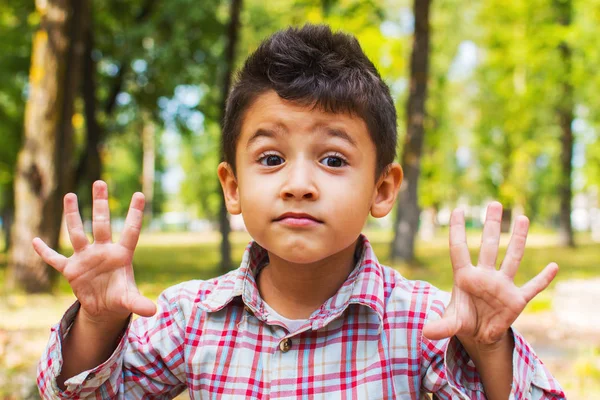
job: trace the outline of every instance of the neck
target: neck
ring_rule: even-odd
[[[260,294],[264,301],[282,316],[291,319],[306,319],[326,301],[334,295],[343,284],[355,266],[354,261],[354,256],[357,240],[347,248],[331,256],[313,263],[305,264],[298,264],[289,262],[269,252],[269,263],[260,273],[257,284]]]

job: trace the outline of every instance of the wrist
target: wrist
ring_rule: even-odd
[[[461,343],[474,362],[478,360],[498,354],[505,354],[509,351],[511,355],[514,348],[514,338],[510,330],[506,330],[502,335],[500,339],[491,343],[486,343],[478,341],[473,337],[468,337],[457,335],[457,338]]]
[[[486,398],[491,399],[505,399],[509,397],[512,389],[511,384],[513,380],[513,367],[514,337],[511,330],[507,330],[498,341],[491,343],[486,343],[478,342],[473,338],[457,337],[463,346],[475,366],[485,390]]]
[[[131,313],[126,314],[124,313],[109,313],[93,315],[86,311],[84,307],[81,307],[76,318],[80,324],[93,328],[100,329],[104,331],[118,331],[122,330],[129,320]]]

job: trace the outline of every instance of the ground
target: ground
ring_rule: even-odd
[[[537,297],[516,322],[515,327],[523,334],[565,389],[569,399],[581,399],[600,398],[600,329],[590,321],[599,319],[593,316],[594,309],[588,304],[599,304],[594,291],[583,290],[581,284],[583,277],[588,288],[600,287],[600,280],[592,278],[600,275],[597,262],[600,258],[600,246],[584,240],[579,248],[574,250],[555,250],[553,239],[537,234],[529,243],[530,249],[524,260],[521,282],[531,277],[549,261],[558,261],[562,268],[558,278],[559,283]],[[46,344],[50,326],[57,322],[74,299],[65,283],[61,282],[55,295],[31,295],[0,293],[0,392],[0,400],[39,399],[35,382],[35,365]],[[145,235],[136,254],[136,275],[143,292],[153,299],[165,287],[179,281],[195,277],[206,278],[217,274],[217,236],[201,237],[174,235]],[[421,257],[418,266],[395,265],[403,274],[413,279],[426,279],[445,289],[451,288],[451,274],[445,264],[447,255],[444,240],[421,246]],[[381,255],[386,253],[389,237],[371,233],[370,237],[382,262]],[[248,237],[242,234],[234,236],[234,254],[240,256]],[[574,316],[584,323],[577,325],[567,316]],[[4,278],[0,268],[0,288]],[[469,241],[477,245],[477,239]]]
[[[0,306],[0,313],[3,317],[0,326],[0,371],[4,371],[0,376],[0,400],[39,399],[35,383],[35,363],[45,346],[49,333],[49,326],[59,319],[62,313],[74,299],[69,296],[54,297],[46,296],[37,296],[33,298],[13,298]],[[565,388],[569,399],[581,399],[600,398],[600,332],[575,330],[560,324],[553,311],[538,312],[523,314],[515,325],[532,345],[540,357]]]

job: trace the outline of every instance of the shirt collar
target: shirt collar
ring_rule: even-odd
[[[367,238],[361,233],[357,248],[357,264],[346,280],[335,295],[329,299],[317,310],[311,315],[310,319],[313,330],[321,328],[340,316],[351,303],[367,307],[378,315],[380,326],[383,322],[384,306],[384,273]],[[203,300],[197,304],[208,312],[213,312],[221,310],[236,298],[240,298],[243,302],[258,319],[267,320],[262,300],[260,297],[255,278],[260,271],[268,262],[268,252],[254,241],[246,247],[240,267],[221,277],[217,278],[213,291]]]

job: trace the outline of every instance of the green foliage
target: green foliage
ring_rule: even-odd
[[[392,84],[402,78],[405,74],[404,51],[408,34],[402,37],[386,36],[380,30],[384,12],[382,5],[374,1],[333,1],[326,4],[316,0],[285,0],[271,3],[255,0],[244,1],[241,17],[241,34],[237,57],[238,68],[248,55],[255,50],[260,42],[275,31],[291,25],[302,25],[308,22],[330,24],[333,29],[342,29],[353,32],[358,38],[365,52],[370,56],[386,80]],[[220,129],[219,124],[220,110],[208,106],[220,104],[219,92],[222,76],[213,75],[201,85],[202,99],[199,106],[203,115],[203,123],[200,128],[189,133],[183,141],[181,164],[185,174],[180,193],[183,203],[194,207],[196,216],[213,219],[217,216],[221,193],[216,174],[216,168],[219,161],[219,147]]]
[[[27,1],[11,1],[1,0],[0,5],[0,55],[0,117],[0,179],[0,210],[13,207],[12,186],[18,151],[21,145],[23,131],[24,109],[32,35],[36,27],[37,20],[33,2]]]
[[[204,115],[215,116],[218,108],[211,99],[210,92],[216,88],[210,82],[215,82],[222,63],[222,40],[224,25],[219,15],[223,8],[220,2],[213,0],[201,4],[188,0],[178,0],[162,3],[149,0],[144,2],[132,1],[93,2],[94,49],[92,55],[96,65],[98,119],[104,130],[106,137],[102,152],[105,179],[109,181],[113,211],[120,212],[127,208],[133,190],[139,190],[141,186],[141,138],[142,122],[154,124],[158,131],[156,138],[156,178],[154,210],[159,211],[166,199],[160,181],[165,165],[166,149],[160,145],[161,131],[168,129],[187,136],[196,129],[193,121]],[[81,187],[78,193],[84,204],[90,204],[90,187]],[[81,152],[85,140],[80,140],[77,152]]]
[[[220,154],[219,146],[220,128],[217,124],[213,124],[206,130],[197,132],[184,139],[181,157],[181,165],[186,174],[180,190],[180,195],[184,204],[196,206],[195,214],[200,218],[216,219],[219,210],[221,194],[221,190],[217,179],[216,172]]]
[[[112,137],[107,140],[103,157],[106,165],[105,172],[108,178],[109,192],[112,194],[110,198],[110,210],[117,216],[124,216],[127,212],[132,194],[137,191],[141,191],[141,182],[140,177],[142,154],[141,144],[137,132],[132,130],[124,134]],[[117,194],[128,194],[122,196]]]
[[[586,189],[594,186],[597,193],[600,188],[600,77],[596,68],[600,61],[600,48],[597,40],[598,32],[598,25],[600,21],[600,0],[575,0],[574,5],[576,10],[575,19],[576,23],[569,37],[572,43],[576,44],[576,51],[574,55],[574,79],[577,84],[579,95],[582,103],[579,109],[580,117],[584,122],[582,129],[578,132],[580,141],[585,145],[585,163],[583,167],[583,175],[587,181]]]
[[[462,43],[468,35],[469,8],[460,6],[460,0],[440,0],[433,2],[431,21],[432,38],[430,60],[429,94],[426,105],[427,115],[425,126],[426,132],[421,164],[421,173],[419,187],[419,201],[421,208],[432,207],[438,208],[442,205],[456,202],[463,193],[460,188],[469,184],[465,170],[458,165],[456,153],[465,143],[464,126],[468,124],[468,110],[465,106],[464,98],[460,93],[468,89],[465,82],[452,74],[452,68]]]
[[[574,14],[570,26],[559,25],[561,9],[563,2],[542,2],[494,1],[483,2],[478,13],[480,32],[477,42],[482,54],[477,74],[478,92],[472,103],[479,111],[476,133],[476,148],[481,168],[480,181],[486,193],[509,205],[522,204],[529,215],[542,221],[549,221],[558,211],[558,200],[556,193],[561,174],[559,169],[560,133],[556,111],[563,106],[563,84],[568,83],[574,86],[576,122],[573,126],[576,135],[575,156],[575,190],[579,191],[590,185],[598,185],[598,133],[598,112],[600,83],[593,67],[600,55],[597,44],[597,25],[600,7],[599,1],[573,1]],[[559,49],[562,42],[572,49],[572,70],[563,62]],[[585,154],[586,162],[577,159]],[[585,151],[577,150],[583,144]],[[581,185],[582,179],[588,185]]]
[[[567,28],[558,25],[553,4],[539,0],[527,2],[492,0],[482,3],[453,0],[435,0],[431,13],[432,45],[425,142],[422,156],[419,201],[422,207],[444,207],[464,198],[475,204],[491,197],[501,200],[506,206],[523,205],[526,212],[539,222],[550,222],[558,209],[556,192],[559,176],[559,129],[554,115],[564,71],[560,66],[557,46],[564,41],[573,48],[572,82],[576,88],[577,142],[586,158],[574,173],[580,191],[600,186],[600,78],[596,71],[600,56],[596,30],[600,19],[600,0],[573,0],[573,25]],[[113,212],[124,211],[133,190],[140,190],[141,160],[141,121],[151,119],[157,128],[157,178],[168,166],[179,165],[184,174],[178,201],[199,216],[212,219],[217,215],[220,191],[215,171],[219,160],[221,86],[223,81],[226,26],[229,20],[228,2],[180,0],[166,2],[123,0],[92,2],[99,121],[108,133],[103,148],[104,178],[110,180]],[[403,136],[409,54],[412,43],[411,1],[403,0],[285,0],[274,2],[245,0],[241,16],[241,34],[236,59],[237,68],[267,35],[287,26],[321,22],[355,34],[391,89],[397,106],[399,133]],[[21,141],[32,34],[39,21],[32,1],[0,1],[0,54],[0,119],[0,209],[11,206],[14,167]],[[159,140],[165,132],[181,135],[181,151],[173,158]],[[76,155],[81,153],[85,140],[85,127],[79,122]],[[465,65],[464,49],[475,48],[476,65]],[[158,180],[155,203],[159,210],[166,197]],[[83,203],[89,203],[89,187],[78,191]],[[83,103],[77,102],[78,120],[82,119]],[[116,89],[118,94],[114,108],[108,106]]]

